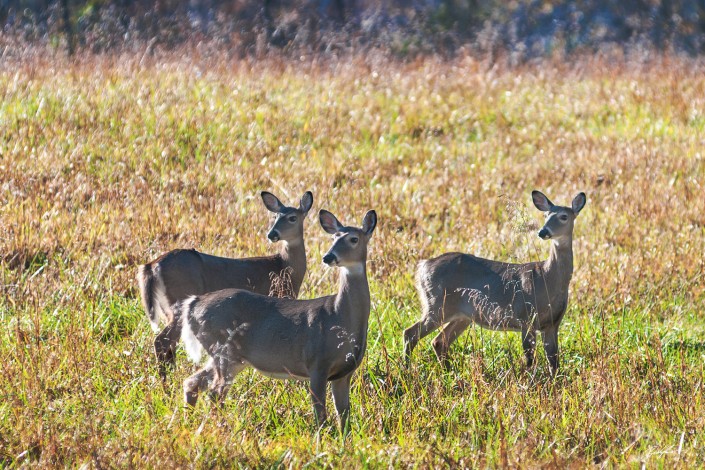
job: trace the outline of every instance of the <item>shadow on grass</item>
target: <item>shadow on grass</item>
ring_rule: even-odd
[[[362,383],[376,394],[392,398],[400,398],[404,395],[418,393],[419,384],[441,381],[442,385],[448,392],[461,394],[469,392],[474,387],[496,387],[516,383],[525,388],[539,387],[562,388],[570,383],[580,371],[561,370],[556,378],[552,377],[545,363],[537,360],[531,368],[527,369],[523,360],[513,360],[508,357],[490,359],[458,353],[449,360],[447,367],[440,363],[430,354],[422,354],[407,366],[402,359],[391,361],[388,370],[380,364],[370,365],[361,375]]]
[[[31,271],[35,272],[43,266],[47,264],[49,259],[49,253],[41,250],[35,252],[27,249],[20,249],[6,254],[1,258],[4,264],[11,270],[16,270]]]
[[[682,340],[678,340],[669,342],[664,345],[664,353],[678,352],[682,351],[688,353],[700,353],[705,352],[705,341]]]

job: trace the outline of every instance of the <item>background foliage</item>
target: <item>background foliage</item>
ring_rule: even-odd
[[[407,58],[436,53],[452,56],[465,51],[494,55],[507,52],[516,60],[547,56],[570,56],[577,52],[613,50],[636,52],[646,49],[698,55],[705,49],[705,2],[701,0],[548,0],[515,0],[508,2],[493,0],[290,0],[160,0],[156,1],[110,0],[0,0],[0,19],[6,43],[28,43],[84,52],[101,52],[119,50],[150,51],[155,48],[170,49],[187,42],[204,43],[238,57],[272,53],[297,56],[307,53],[334,55],[371,50],[381,50],[394,56]]]

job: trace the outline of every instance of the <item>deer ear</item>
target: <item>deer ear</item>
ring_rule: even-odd
[[[363,220],[362,229],[367,236],[371,236],[376,226],[377,222],[377,216],[375,210],[369,210],[366,214]]]
[[[584,192],[581,192],[573,199],[572,204],[572,209],[575,215],[578,215],[581,210],[582,210],[586,203],[586,196]]]
[[[322,227],[326,232],[330,234],[334,234],[340,231],[343,226],[334,215],[330,212],[326,210],[319,210],[319,221]]]
[[[262,191],[261,194],[262,199],[265,206],[268,210],[275,213],[279,213],[284,206],[275,195],[266,191]]]
[[[300,203],[299,210],[305,213],[309,213],[307,212],[311,209],[313,202],[313,195],[311,191],[307,191],[302,197],[300,201]]]
[[[535,207],[541,211],[546,212],[550,211],[554,205],[542,192],[535,190],[532,193],[532,197]]]

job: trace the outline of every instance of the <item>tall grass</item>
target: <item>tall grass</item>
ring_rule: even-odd
[[[193,53],[160,58],[94,56],[78,62],[38,58],[0,68],[0,322],[0,371],[0,460],[3,466],[299,466],[540,466],[631,465],[694,467],[705,465],[703,382],[705,353],[704,297],[705,180],[705,83],[702,65],[671,58],[648,64],[611,63],[587,58],[569,67],[553,62],[513,69],[466,58],[447,63],[429,59],[401,66],[372,58],[323,63],[241,62],[201,58]],[[182,353],[170,382],[161,386],[151,348],[153,336],[137,298],[135,267],[172,248],[189,247],[229,257],[273,252],[265,237],[269,218],[257,195],[264,188],[291,204],[308,188],[315,193],[314,209],[329,208],[347,223],[359,223],[366,209],[376,208],[380,222],[371,242],[369,268],[373,304],[367,356],[352,384],[352,433],[344,439],[331,427],[316,431],[305,385],[293,382],[277,382],[248,371],[238,376],[223,410],[204,400],[190,414],[182,409],[181,382],[193,370]],[[569,308],[559,334],[563,372],[552,382],[542,351],[535,370],[524,372],[519,336],[473,328],[451,350],[452,372],[437,365],[429,341],[421,341],[408,371],[401,367],[402,331],[417,319],[420,306],[411,282],[417,260],[455,250],[513,262],[547,257],[548,247],[529,226],[541,217],[530,205],[530,190],[541,189],[556,203],[567,204],[580,189],[589,196],[574,233],[575,268]],[[335,291],[335,273],[320,263],[330,241],[311,216],[306,228],[309,268],[302,290],[303,299]],[[517,206],[529,219],[517,225]]]

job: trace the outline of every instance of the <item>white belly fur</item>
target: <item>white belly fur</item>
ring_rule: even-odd
[[[310,378],[308,377],[293,375],[295,374],[284,372],[272,372],[259,369],[255,368],[261,374],[275,379],[284,380],[297,380],[301,381],[306,380],[310,380]]]

